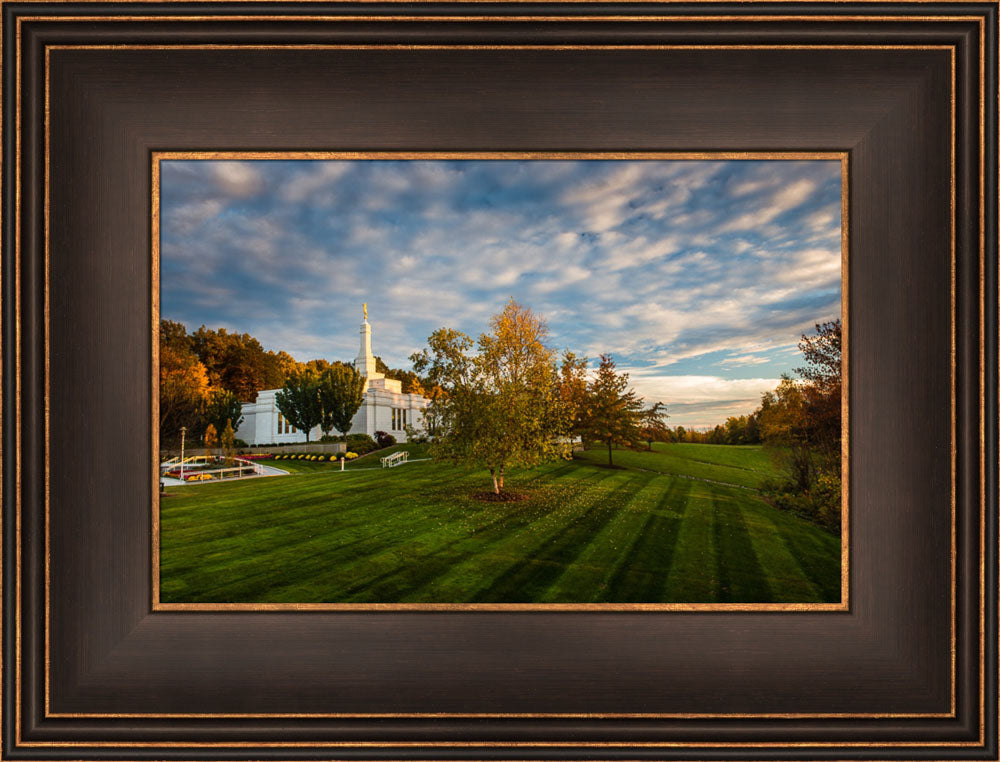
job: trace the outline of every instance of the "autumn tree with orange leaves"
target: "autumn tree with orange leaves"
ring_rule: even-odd
[[[798,346],[805,360],[805,366],[795,369],[801,380],[784,377],[776,390],[763,394],[761,406],[755,413],[763,443],[772,450],[787,475],[783,483],[770,485],[768,491],[776,504],[832,526],[839,525],[841,514],[841,435],[842,421],[841,324],[840,319],[816,325],[816,334],[804,334]]]

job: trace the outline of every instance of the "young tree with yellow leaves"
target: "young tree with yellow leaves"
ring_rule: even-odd
[[[530,310],[511,299],[500,313],[490,319],[490,332],[481,335],[475,345],[478,352],[472,353],[473,342],[466,334],[450,329],[439,329],[429,339],[429,348],[411,358],[418,373],[426,373],[430,383],[441,387],[443,393],[433,402],[431,414],[438,423],[438,434],[433,444],[435,456],[471,467],[484,467],[491,474],[494,495],[503,495],[505,475],[510,467],[529,467],[560,456],[560,437],[567,432],[568,418],[559,394],[559,372],[555,352],[547,346],[548,330],[545,321]]]

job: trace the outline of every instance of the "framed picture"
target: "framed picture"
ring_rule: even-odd
[[[993,3],[494,3],[23,3],[3,4],[2,755],[11,759],[997,759],[997,5]],[[822,446],[812,427],[805,447],[771,411],[808,405],[831,412]],[[511,381],[510,325],[536,329],[529,395]],[[617,425],[598,424],[599,377],[619,380]],[[835,388],[808,367],[836,337]],[[564,394],[575,367],[590,402],[577,420]],[[801,444],[809,454],[800,491],[782,486]],[[257,357],[259,376],[239,375],[233,347]],[[677,376],[700,378],[699,397],[683,397]],[[563,349],[592,362],[558,364]],[[721,369],[760,365],[759,375]]]

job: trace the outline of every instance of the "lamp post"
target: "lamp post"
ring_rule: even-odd
[[[184,480],[184,443],[185,439],[186,427],[181,426],[181,446],[180,479],[183,483]]]

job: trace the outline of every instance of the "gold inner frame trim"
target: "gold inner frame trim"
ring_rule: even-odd
[[[346,717],[774,717],[774,718],[798,718],[799,717],[871,717],[871,718],[954,716],[955,703],[955,631],[954,630],[955,587],[952,585],[952,714],[883,714],[883,713],[871,713],[871,714],[733,714],[733,715],[720,715],[720,714],[673,714],[673,715],[662,715],[662,714],[555,714],[555,715],[521,714],[475,714],[475,715],[461,715],[461,714],[414,714],[328,715],[327,714],[50,714],[48,711],[49,696],[48,696],[49,653],[48,653],[48,592],[49,548],[48,548],[48,500],[47,477],[48,476],[48,381],[49,381],[48,357],[48,143],[49,118],[48,118],[48,48],[46,49],[46,119],[45,119],[46,144],[45,144],[45,165],[46,197],[45,197],[45,237],[46,252],[45,275],[46,276],[45,341],[46,342],[46,356],[45,356],[45,391],[46,391],[46,612],[45,692],[46,717],[143,717],[143,716],[154,716],[154,717],[331,717],[331,716],[345,716]],[[16,609],[15,608],[16,678],[15,722],[17,741],[19,745],[79,746],[88,744],[66,743],[45,744],[23,743],[20,737],[21,690],[21,515],[20,495],[21,495],[20,457],[21,457],[21,420],[20,420],[20,344],[22,344],[19,319],[15,328],[17,343],[15,348],[15,363],[18,377],[14,380],[18,414],[14,423],[17,452],[15,453],[16,517],[16,555],[17,555]],[[15,83],[16,82],[16,108],[15,108],[17,154],[15,158],[15,313],[20,314],[20,211],[21,210],[21,130],[20,130],[21,109],[20,89],[21,89],[20,22],[23,20],[18,17],[16,34],[17,49]],[[372,45],[372,46],[211,46],[211,45],[193,45],[193,46],[62,46],[62,49],[149,49],[149,48],[170,49],[174,47],[191,49],[257,48],[261,49],[287,49],[289,47],[353,48],[353,49],[394,48],[454,49],[454,48],[466,48],[466,49],[550,49],[552,46],[455,46],[455,45],[442,45],[442,46],[401,46]],[[869,49],[869,50],[886,50],[887,49],[932,49],[939,46],[885,46],[831,45],[831,46],[739,46],[739,45],[718,46],[673,46],[688,49],[802,49],[802,48]],[[983,640],[985,632],[984,609],[980,608],[980,695],[982,699],[984,688]],[[953,262],[952,298],[954,303],[954,129],[952,134],[952,262]],[[974,745],[973,742],[957,744],[925,743],[925,744],[870,744],[870,743],[844,744],[844,743],[829,744],[835,746],[893,746],[893,745],[915,746]],[[745,746],[745,747],[773,746],[823,746],[828,744],[802,743],[765,744],[695,744],[695,745],[727,746],[727,745]],[[662,48],[670,46],[565,46],[577,49],[638,49]],[[540,742],[531,744],[490,743],[448,744],[459,746],[498,745],[573,746],[578,744],[564,744],[564,743],[541,744]],[[984,133],[985,86],[982,77],[980,82],[980,115],[981,115],[980,134],[982,137]],[[382,743],[336,744],[357,746],[438,746],[435,743],[383,744]],[[985,202],[980,194],[980,250],[985,255],[983,206]],[[982,42],[985,36],[982,33],[983,20],[977,16],[967,20],[978,20],[981,26],[980,73],[984,70]],[[593,746],[644,746],[645,745],[663,746],[664,744],[642,744],[642,743],[608,744],[584,744]],[[954,128],[954,48],[950,48],[952,56],[953,87],[951,92],[953,127]],[[952,566],[954,579],[954,565],[955,565],[955,546],[954,546],[954,487],[952,496],[953,536]],[[981,572],[984,572],[985,537],[980,536]],[[140,746],[144,744],[119,744],[105,742],[90,744],[95,746]],[[984,177],[984,146],[980,147],[980,179]],[[58,17],[59,21],[77,20],[87,22],[95,17]],[[984,602],[984,574],[980,574],[980,600]],[[914,20],[917,17],[887,17],[888,21]],[[570,3],[580,3],[598,2],[599,0],[565,0]],[[381,17],[358,17],[367,21],[382,20]],[[748,20],[746,17],[720,17],[719,19]],[[952,422],[954,428],[954,381],[953,380]],[[842,228],[845,241],[844,251],[846,252],[846,236],[847,236],[846,225]],[[289,17],[262,17],[270,20],[282,20]],[[618,18],[598,17],[596,20],[623,20]],[[963,0],[939,0],[944,3],[957,3]],[[983,337],[981,335],[980,360],[983,356]],[[530,2],[531,0],[507,0],[512,3]],[[982,438],[984,432],[982,415],[980,425]],[[984,712],[984,702],[980,701],[980,714]],[[36,20],[56,20],[56,17],[39,18]],[[158,0],[136,0],[137,2],[158,2]],[[651,19],[641,17],[634,19],[638,21],[647,21]],[[490,0],[468,0],[469,2],[489,2]],[[860,2],[880,2],[881,0],[859,0]],[[346,21],[345,17],[334,17],[333,20]],[[166,746],[175,744],[148,744],[152,746]],[[777,20],[775,17],[764,17],[761,20]],[[830,17],[832,20],[845,20],[843,17]],[[388,2],[406,2],[407,0],[387,0]],[[797,0],[777,0],[778,2],[796,2]],[[498,20],[509,21],[508,17],[498,17]],[[845,299],[848,291],[846,287],[842,290]],[[935,0],[914,0],[916,2],[931,2]],[[954,17],[954,20],[966,20],[966,17]],[[154,354],[158,347],[158,342],[154,341]],[[83,2],[99,2],[100,0],[83,0]],[[954,315],[953,311],[953,346],[954,346]],[[952,443],[952,455],[954,459],[954,438]],[[982,515],[983,528],[985,528],[985,515]],[[694,0],[695,2],[710,2],[711,0]],[[982,738],[983,725],[981,721],[980,738]],[[10,0],[0,0],[0,6]],[[983,296],[980,294],[981,310],[982,310]],[[234,744],[217,744],[221,746],[233,746]],[[816,20],[817,17],[806,17],[808,20]],[[428,20],[442,20],[431,16]],[[983,401],[981,397],[981,413],[983,412]],[[806,3],[822,0],[805,0]],[[843,305],[846,320],[846,303]],[[749,4],[750,0],[738,0]],[[187,743],[177,745],[200,745]],[[61,2],[62,0],[50,0],[51,2]],[[954,353],[952,358],[954,375]],[[295,744],[275,744],[275,745],[295,745]],[[667,745],[687,745],[687,744],[667,744]],[[673,17],[670,20],[675,21],[679,19]],[[981,478],[986,479],[983,471]],[[941,17],[932,17],[941,21]],[[719,154],[713,154],[713,157],[719,157]],[[846,187],[843,191],[846,197]],[[845,386],[845,400],[846,400],[846,386]]]
[[[685,16],[657,15],[640,16],[636,15],[554,16],[536,15],[512,16],[428,15],[382,15],[378,16],[321,14],[283,15],[279,17],[263,15],[204,15],[151,16],[86,16],[87,21],[99,21],[129,23],[139,21],[155,21],[159,23],[202,21],[241,21],[380,22],[547,22],[569,24],[580,22],[625,22],[640,23],[737,21],[742,22],[808,21],[812,22],[899,21],[901,17],[885,15],[809,15],[780,14],[751,16],[725,15]],[[980,16],[927,15],[907,17],[901,20],[914,23],[931,22],[982,21]],[[81,16],[22,16],[17,21],[44,22],[79,21]]]
[[[533,151],[171,151],[152,151],[151,226],[152,281],[151,343],[159,345],[159,264],[160,162],[175,160],[241,160],[246,161],[315,160],[368,161],[384,160],[413,161],[450,160],[625,160],[641,161],[728,160],[771,160],[775,161],[812,160],[840,161],[841,167],[841,313],[845,334],[849,334],[847,308],[849,252],[845,245],[849,202],[845,180],[849,175],[849,158],[846,151],[706,151],[577,151],[573,152]],[[841,601],[837,603],[419,603],[166,603],[159,601],[159,564],[152,567],[152,611],[159,611],[471,611],[547,611],[774,612],[841,612],[849,610],[849,500],[842,499],[841,554]],[[152,511],[153,559],[159,560],[159,465],[154,462]],[[154,425],[153,454],[158,453],[158,363],[152,371],[151,418]],[[842,414],[842,448],[849,449],[849,418]],[[849,495],[847,459],[842,459],[842,496]],[[844,370],[848,370],[849,358],[846,351],[841,354]],[[842,410],[848,405],[846,384],[842,393]]]

